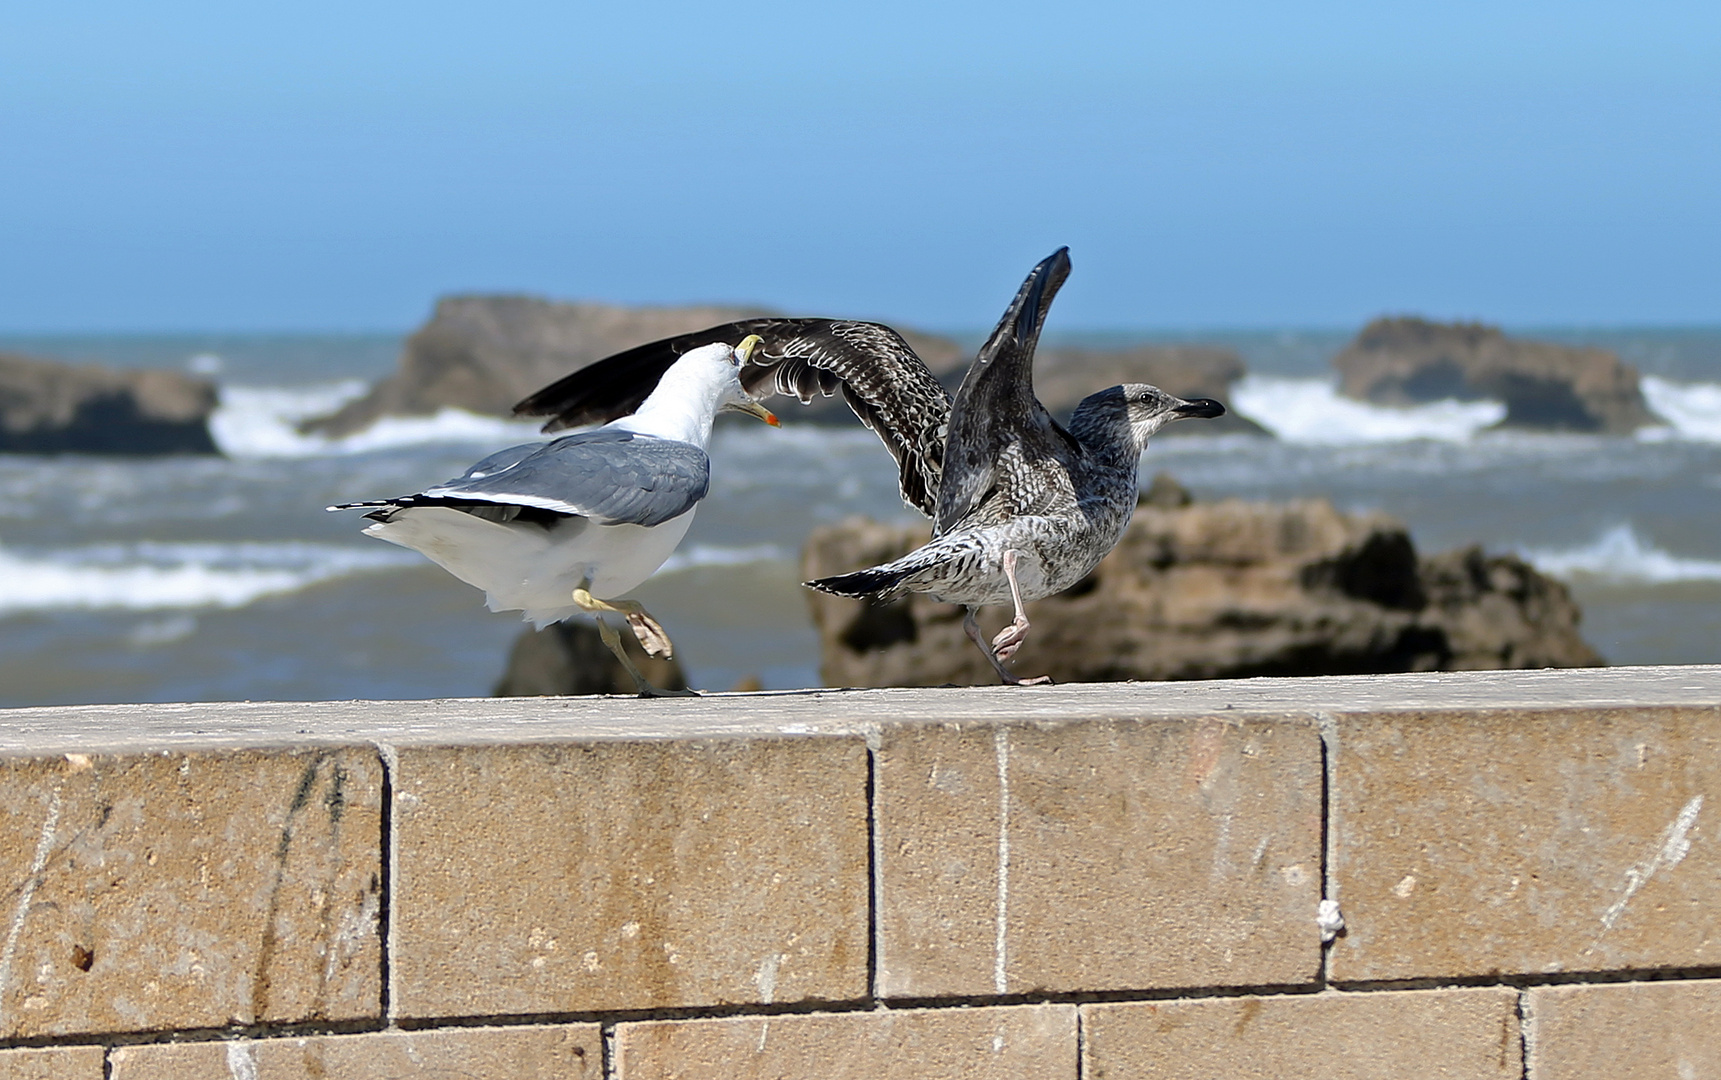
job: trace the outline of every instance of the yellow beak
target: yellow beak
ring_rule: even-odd
[[[774,427],[780,427],[780,420],[762,405],[756,402],[750,402],[745,405],[737,407],[738,411],[745,412],[758,418]]]
[[[756,334],[749,334],[734,348],[742,366],[749,362],[754,351],[762,343],[762,337]],[[750,401],[746,405],[740,406],[739,410],[753,415],[773,427],[780,427],[779,419],[759,403]]]

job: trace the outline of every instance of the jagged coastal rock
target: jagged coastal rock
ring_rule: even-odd
[[[407,339],[395,372],[332,415],[305,422],[303,431],[339,437],[364,429],[383,416],[430,415],[446,407],[484,415],[509,416],[515,402],[587,364],[636,345],[730,321],[770,314],[763,309],[719,306],[669,307],[627,307],[594,303],[561,303],[525,296],[452,296],[438,301],[432,319]],[[956,368],[966,360],[960,345],[948,339],[904,332],[935,372]],[[838,399],[825,405],[848,412]]]
[[[304,422],[302,431],[340,437],[362,430],[384,416],[424,416],[450,407],[484,415],[509,416],[514,403],[582,366],[635,345],[729,321],[769,314],[765,309],[727,306],[627,307],[594,303],[563,303],[525,296],[450,296],[438,301],[431,320],[407,339],[395,372],[334,414]],[[1232,350],[1195,346],[1143,347],[1109,350],[1048,346],[1041,349],[1035,377],[1041,399],[1054,413],[1065,414],[1090,392],[1122,382],[1148,382],[1183,397],[1206,396],[1227,400],[1231,384],[1244,373],[1242,360]],[[897,327],[932,372],[952,390],[959,384],[973,351],[956,339]],[[854,423],[853,416],[838,396],[803,409],[781,410],[788,422]],[[1230,415],[1200,429],[1265,433],[1250,421]]]
[[[1404,526],[1382,515],[1344,515],[1323,499],[1271,504],[1236,500],[1186,506],[1176,486],[1160,480],[1140,508],[1117,548],[1074,590],[1027,605],[1034,630],[1011,666],[1019,672],[1073,682],[1589,666],[1603,662],[1578,634],[1579,611],[1565,587],[1512,556],[1487,555],[1475,547],[1420,559]],[[808,600],[820,636],[822,681],[831,686],[913,686],[990,684],[997,679],[961,631],[962,609],[916,597],[884,606],[809,591]],[[888,561],[925,542],[929,528],[852,520],[814,532],[803,551],[802,576],[811,579]],[[988,636],[1004,626],[1007,610],[983,610],[981,624]]]
[[[207,423],[217,404],[217,388],[207,381],[169,370],[117,370],[95,365],[72,364],[0,353],[0,452],[33,453],[84,453],[126,455],[217,454]]]
[[[1478,323],[1445,324],[1407,317],[1378,319],[1368,324],[1332,362],[1341,375],[1340,391],[1347,396],[1379,404],[1400,406],[1451,398],[1463,400],[1493,399],[1504,403],[1508,411],[1500,426],[1621,434],[1661,423],[1644,402],[1637,371],[1609,350],[1510,339],[1497,328]]]
[[[492,695],[499,697],[519,697],[605,694],[634,694],[637,688],[630,675],[603,643],[596,627],[586,620],[552,624],[542,630],[526,629],[516,639],[510,651],[507,666]],[[677,660],[648,656],[629,632],[622,630],[623,646],[648,679],[661,688],[675,690],[688,688],[685,673]]]

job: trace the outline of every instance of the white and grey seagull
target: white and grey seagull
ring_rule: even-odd
[[[330,510],[371,508],[365,534],[419,551],[458,578],[485,591],[491,611],[519,610],[539,627],[583,613],[595,616],[603,640],[649,697],[693,692],[662,690],[649,682],[627,654],[603,613],[621,613],[648,654],[670,656],[674,647],[660,624],[636,601],[622,598],[661,567],[684,537],[709,486],[708,445],[716,413],[728,410],[747,412],[775,426],[778,419],[744,391],[737,374],[761,339],[748,335],[735,348],[717,341],[688,351],[669,366],[630,416],[546,443],[517,446],[488,456],[458,477],[411,496],[330,506]]]
[[[881,324],[824,319],[750,319],[644,345],[590,365],[520,403],[516,413],[551,416],[545,431],[608,419],[632,409],[682,354],[737,333],[759,335],[763,343],[743,361],[739,380],[754,397],[791,393],[804,402],[840,392],[859,418],[878,435],[897,460],[903,499],[935,522],[931,542],[888,564],[805,583],[827,593],[889,601],[911,592],[967,607],[964,628],[1006,684],[1049,682],[1049,678],[1021,679],[1004,666],[1030,630],[1023,602],[1058,593],[1084,578],[1117,543],[1137,503],[1137,465],[1147,439],[1163,425],[1180,418],[1223,416],[1224,406],[1210,398],[1182,399],[1145,384],[1116,385],[1083,399],[1066,429],[1050,416],[1033,393],[1031,361],[1052,300],[1071,270],[1067,249],[1062,247],[1035,267],[969,368],[954,400],[898,333]],[[1014,621],[987,644],[975,618],[979,606],[1006,603],[1014,605]]]

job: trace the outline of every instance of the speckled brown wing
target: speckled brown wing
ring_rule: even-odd
[[[689,350],[717,342],[735,345],[751,333],[763,339],[739,376],[745,388],[760,400],[775,394],[793,396],[804,403],[840,393],[862,422],[878,435],[897,462],[903,500],[931,517],[937,504],[943,452],[950,409],[950,396],[902,336],[887,326],[876,323],[815,318],[755,318],[648,343],[590,364],[518,403],[515,414],[552,417],[544,426],[546,433],[584,424],[604,423],[635,411],[676,359]]]

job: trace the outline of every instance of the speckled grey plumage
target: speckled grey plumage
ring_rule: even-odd
[[[807,583],[826,592],[890,600],[912,591],[972,607],[1012,602],[1003,564],[1005,551],[1017,551],[1017,578],[1024,601],[1066,590],[1091,571],[1116,544],[1137,503],[1137,462],[1147,438],[1166,422],[1184,416],[1214,416],[1224,411],[1215,401],[1185,401],[1146,385],[1116,386],[1090,396],[1078,406],[1067,430],[1054,421],[1033,394],[1031,371],[1034,351],[1051,302],[1071,269],[1066,249],[1036,265],[969,370],[953,403],[932,541],[912,553],[881,566]]]

